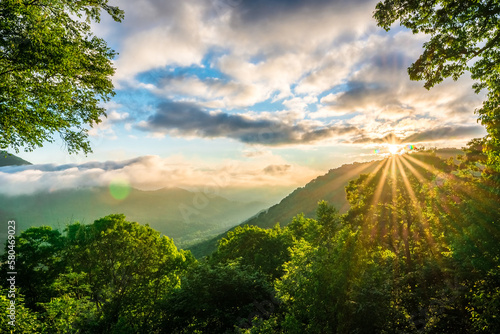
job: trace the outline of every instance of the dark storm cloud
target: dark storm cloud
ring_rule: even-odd
[[[245,143],[253,144],[278,145],[297,143],[310,143],[359,131],[355,128],[348,126],[328,126],[315,128],[301,124],[291,125],[272,119],[254,119],[242,116],[225,113],[216,113],[212,114],[203,110],[195,104],[184,102],[166,102],[160,104],[155,114],[149,117],[145,123],[137,127],[144,131],[177,134],[187,136],[196,136],[206,138],[226,137],[235,139]]]

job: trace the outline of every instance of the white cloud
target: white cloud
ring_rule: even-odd
[[[149,91],[155,95],[152,99],[191,102],[203,107],[255,118],[278,120],[285,124],[328,128],[334,122],[342,122],[344,126],[355,125],[363,132],[381,136],[390,133],[404,134],[416,130],[409,125],[410,120],[427,119],[428,123],[419,120],[420,131],[429,130],[435,122],[451,125],[473,122],[472,111],[480,104],[481,96],[475,96],[471,90],[472,80],[465,78],[458,82],[448,80],[429,91],[422,88],[423,82],[410,82],[406,69],[421,53],[425,35],[414,35],[402,28],[387,34],[377,27],[372,16],[377,0],[327,1],[319,0],[286,2],[275,0],[264,1],[188,0],[182,1],[142,0],[138,11],[136,1],[126,0],[120,4],[126,12],[126,18],[122,24],[102,29],[107,35],[117,40],[120,54],[116,61],[117,73],[114,79],[120,89],[127,90]],[[269,100],[284,105],[264,112],[252,108],[257,104]],[[114,133],[111,123],[103,123],[90,134],[102,133],[112,138]],[[187,138],[204,131],[196,128],[189,133],[178,129],[171,129],[168,134]],[[156,70],[153,80],[141,79],[138,74]],[[139,128],[147,114],[138,116]],[[157,132],[153,136],[164,138],[164,132]],[[315,104],[316,112],[310,112],[310,104]],[[167,71],[180,66],[181,71]],[[125,129],[132,130],[132,125],[125,125]],[[319,102],[318,97],[327,94]]]
[[[108,117],[100,117],[101,123],[95,124],[88,130],[88,134],[95,139],[101,139],[116,140],[117,138],[113,125],[125,122],[130,119],[129,113],[125,112],[118,112],[123,106],[113,101],[104,104],[104,106],[107,110],[106,113]]]
[[[282,158],[266,151],[263,154],[249,154],[253,158],[244,162],[240,161],[230,160],[217,164],[210,164],[200,161],[188,160],[181,156],[173,156],[166,158],[161,158],[157,156],[144,156],[130,160],[122,161],[93,162],[80,164],[13,166],[0,168],[0,182],[2,186],[0,193],[7,195],[17,195],[84,187],[107,186],[115,179],[126,180],[135,188],[149,190],[165,187],[172,187],[193,188],[216,184],[218,180],[225,179],[223,187],[255,189],[277,186],[285,186],[290,187],[302,185],[321,173],[316,170],[289,163]],[[271,165],[288,167],[279,169],[281,173],[264,173],[265,168]]]
[[[209,37],[202,21],[203,8],[194,1],[184,1],[178,4],[167,1],[141,1],[140,9],[137,8],[138,2],[125,1],[123,5],[128,17],[123,23],[126,27],[120,49],[120,54],[115,63],[117,70],[114,79],[119,88],[121,82],[133,81],[137,74],[150,70],[164,67],[168,65],[187,66],[200,63],[208,47],[206,42]]]

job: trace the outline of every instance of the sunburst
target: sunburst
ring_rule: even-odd
[[[389,157],[383,160],[371,175],[365,180],[366,184],[372,183],[373,194],[366,215],[369,223],[365,227],[366,236],[374,242],[379,243],[388,243],[393,246],[396,253],[403,252],[409,266],[419,255],[410,255],[409,250],[410,245],[425,245],[435,256],[438,263],[441,261],[440,256],[441,252],[438,248],[433,229],[434,219],[425,212],[428,203],[422,197],[421,188],[428,189],[436,188],[434,178],[444,172],[430,164],[421,161],[417,156],[413,157],[407,154],[405,146],[394,144],[385,145],[391,153]],[[406,196],[407,207],[400,207],[401,195]],[[391,234],[387,240],[387,233]],[[373,183],[375,177],[377,183]],[[426,155],[422,153],[422,158]]]
[[[389,153],[393,155],[400,154],[402,150],[400,146],[399,145],[391,144],[386,145],[388,146]]]

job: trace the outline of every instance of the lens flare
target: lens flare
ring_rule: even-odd
[[[109,191],[112,197],[117,200],[122,200],[128,197],[129,194],[131,189],[130,184],[127,180],[121,179],[115,179],[110,182],[109,189]]]

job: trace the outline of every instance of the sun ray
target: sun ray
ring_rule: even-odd
[[[369,231],[369,235],[374,239],[376,232],[380,227],[379,223],[374,221],[378,201],[379,201],[383,189],[386,183],[387,176],[390,166],[389,159],[385,159],[383,163],[377,171],[377,172],[370,175],[370,180],[376,176],[380,171],[383,166],[382,174],[378,182],[373,195],[372,199],[370,203],[368,212],[367,217],[370,217],[372,223],[367,226],[371,226],[371,230]]]
[[[377,203],[380,198],[383,188],[385,184],[385,180],[387,179],[387,176],[390,165],[388,162],[390,160],[386,159],[384,162],[384,168],[382,172],[382,175],[379,181],[375,190],[374,195],[371,202],[371,206],[373,206]]]
[[[407,156],[403,155],[401,157],[401,161],[405,166],[405,167],[409,169],[409,170],[413,175],[417,177],[417,178],[421,183],[425,183],[428,185],[430,185],[430,181],[427,179],[411,165],[408,161],[408,160]]]
[[[395,223],[397,219],[397,213],[395,209],[397,204],[397,178],[396,159],[391,159],[391,168],[392,192],[391,197],[392,195],[392,216],[391,227],[390,225],[392,235],[394,240],[398,240],[398,233],[397,224],[395,224]]]
[[[402,177],[402,179],[417,213],[418,220],[422,228],[422,231],[424,235],[426,240],[430,246],[431,251],[435,245],[435,241],[430,232],[429,227],[427,221],[423,216],[422,209],[419,204],[419,201],[411,185],[408,177],[400,161],[400,157],[397,157],[396,163],[398,164],[398,167]]]
[[[385,158],[384,160],[376,161],[374,162],[378,162],[378,163],[375,169],[372,171],[370,173],[366,180],[364,182],[365,185],[369,183],[379,172],[385,165],[387,162],[387,160]]]
[[[434,181],[438,185],[440,181],[444,183],[447,180],[452,180],[455,185],[454,191],[455,191],[457,195],[461,195],[479,202],[483,202],[484,201],[482,197],[469,187],[465,186],[463,182],[460,182],[460,178],[453,174],[443,172],[431,165],[421,161],[411,156],[405,156],[409,161],[421,167],[435,175],[437,179]],[[484,208],[485,213],[489,210],[495,208]]]
[[[474,201],[480,212],[486,216],[493,210],[496,210],[497,207],[485,201],[484,194],[477,191],[477,188],[467,186],[465,181],[452,174],[439,171],[432,166],[416,159],[414,157],[406,156],[412,162],[431,171],[438,178],[443,178],[443,183],[440,184],[439,179],[435,179],[433,182],[428,182],[429,186],[437,189],[437,195],[441,199],[433,201],[433,208],[434,212],[442,213],[446,216],[450,217],[448,226],[454,229],[455,233],[461,233],[460,231],[465,227],[463,223],[463,214],[456,205],[449,202],[450,196],[458,196],[463,198],[467,198]],[[450,189],[446,192],[443,192],[442,187],[445,179],[453,180],[452,189]],[[488,228],[488,221],[478,221],[476,222],[484,228]],[[476,246],[481,249],[482,245],[479,241]],[[486,205],[481,205],[483,203]]]
[[[378,163],[378,166],[370,173],[376,173],[380,168],[380,161],[372,161],[370,162],[362,165],[353,169],[339,177],[338,180],[339,183],[345,183],[351,179],[355,178],[356,177],[365,172],[370,171],[373,167],[374,165]],[[340,209],[341,213],[349,208],[349,203],[345,203]]]
[[[410,155],[406,155],[405,158],[406,158],[413,163],[419,166],[425,170],[437,176],[441,174],[443,174],[443,172],[439,170],[435,167],[429,164],[419,160],[414,157]]]

